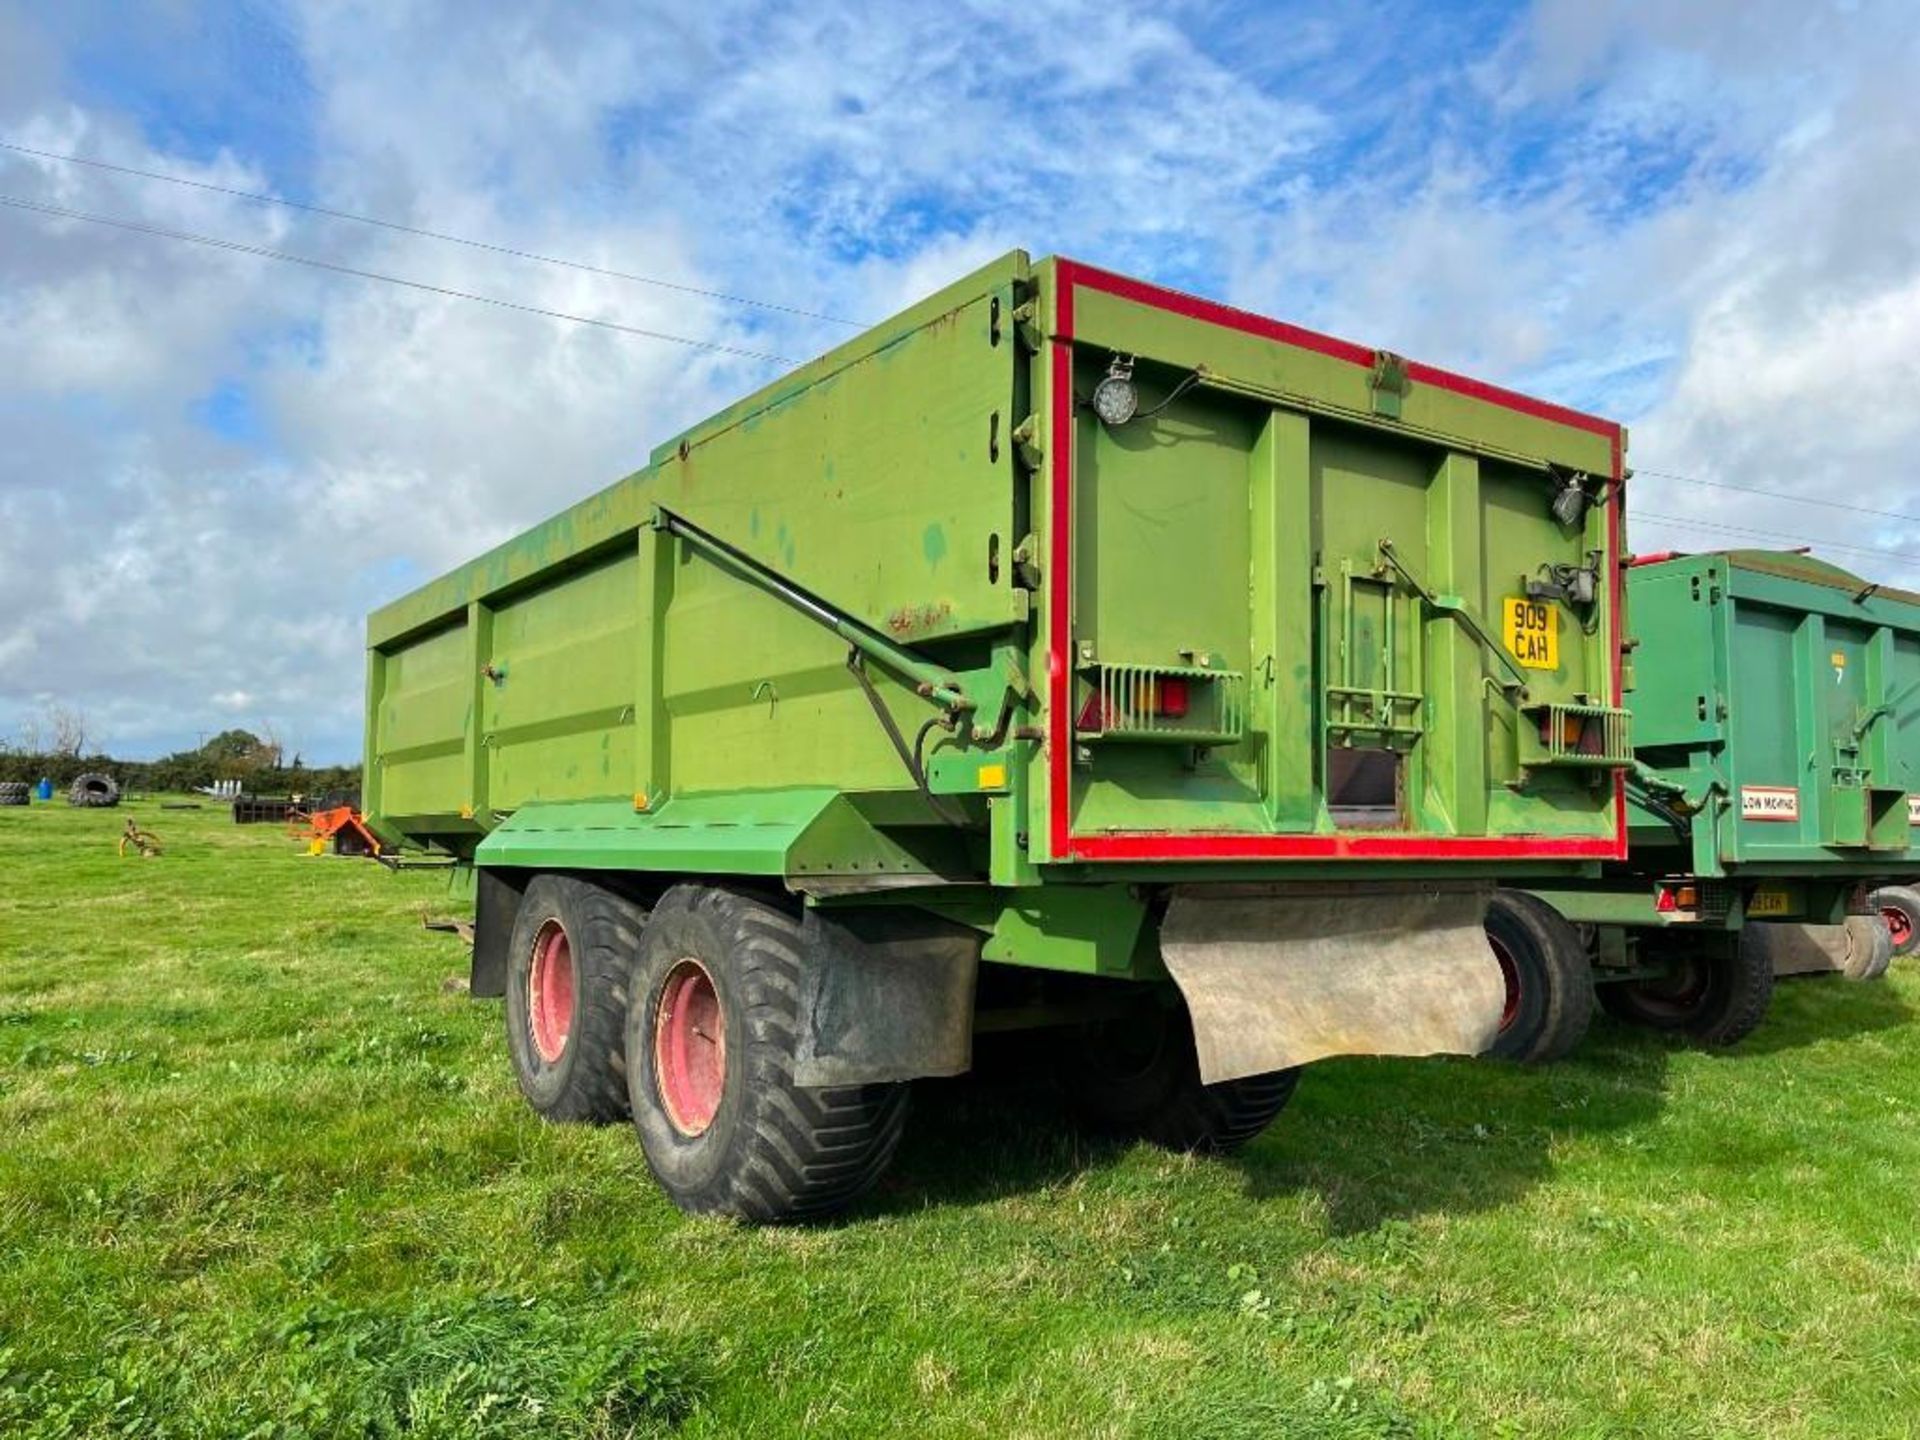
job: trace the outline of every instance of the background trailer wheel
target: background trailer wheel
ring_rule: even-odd
[[[546,874],[531,881],[522,897],[508,945],[505,1010],[510,1057],[519,1087],[533,1108],[548,1120],[605,1123],[626,1117],[628,1107],[624,1058],[624,1032],[630,974],[638,952],[645,916],[637,905],[586,881]]]
[[[1298,1067],[1209,1085],[1202,1084],[1190,1020],[1183,1005],[1145,1002],[1127,1015],[1074,1029],[1057,1072],[1071,1108],[1093,1129],[1147,1140],[1175,1151],[1230,1153],[1256,1138],[1284,1109],[1297,1086]]]
[[[1847,915],[1840,925],[1814,925],[1786,922],[1748,923],[1741,932],[1741,944],[1758,952],[1770,966],[1775,978],[1836,973],[1855,981],[1875,980],[1884,976],[1893,956],[1891,934],[1879,915]]]
[[[1751,1034],[1765,1016],[1774,986],[1774,965],[1765,945],[1745,942],[1737,933],[1717,932],[1706,935],[1675,937],[1645,933],[1640,940],[1642,957],[1664,969],[1660,975],[1600,984],[1596,989],[1601,1006],[1616,1019],[1658,1030],[1683,1034],[1700,1044],[1713,1047],[1729,1047]]]
[[[1499,1030],[1487,1055],[1527,1063],[1545,1063],[1564,1058],[1580,1044],[1590,1025],[1594,1004],[1594,982],[1586,946],[1575,926],[1544,901],[1519,891],[1497,890],[1491,899],[1485,921],[1487,936],[1508,987]]]
[[[1884,886],[1874,891],[1869,897],[1868,905],[1879,913],[1890,935],[1893,956],[1902,958],[1920,950],[1920,890],[1905,886]]]
[[[719,887],[685,885],[669,890],[652,912],[641,943],[625,1030],[631,1112],[650,1170],[678,1207],[691,1213],[721,1214],[765,1222],[810,1218],[842,1208],[873,1185],[893,1155],[902,1130],[908,1091],[903,1082],[807,1087],[792,1078],[801,1037],[804,971],[828,958],[809,953],[819,940],[797,917],[763,899]]]

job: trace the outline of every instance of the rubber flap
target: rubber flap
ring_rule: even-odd
[[[1505,980],[1483,930],[1491,887],[1426,885],[1308,890],[1218,886],[1185,888],[1175,893],[1161,930],[1161,951],[1191,1013],[1202,1080],[1209,1084],[1289,1068],[1334,1055],[1480,1054],[1494,1042],[1505,1001]]]

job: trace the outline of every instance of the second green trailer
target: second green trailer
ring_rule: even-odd
[[[1576,1044],[1592,1002],[1581,997],[1590,973],[1601,1005],[1622,1018],[1726,1044],[1743,1037],[1763,1016],[1775,974],[1825,968],[1865,978],[1884,970],[1891,944],[1878,910],[1898,909],[1911,892],[1886,885],[1920,870],[1920,596],[1879,584],[1800,552],[1737,551],[1646,556],[1627,567],[1629,699],[1635,760],[1628,777],[1629,856],[1592,877],[1526,884],[1527,902],[1505,895],[1499,904],[1552,907],[1538,934],[1521,934],[1503,957],[1513,988],[1542,991],[1526,1009],[1526,1033],[1508,1038],[1507,1049],[1526,1058],[1551,1058]]]

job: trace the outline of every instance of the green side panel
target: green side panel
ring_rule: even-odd
[[[1639,641],[1635,654],[1635,688],[1631,695],[1634,742],[1642,759],[1676,747],[1693,747],[1717,740],[1723,732],[1724,648],[1717,643],[1715,627],[1724,590],[1724,566],[1712,561],[1703,566],[1644,565],[1630,570],[1627,601],[1628,629]]]
[[[1693,820],[1693,868],[1706,875],[1737,871],[1896,873],[1920,856],[1914,833],[1920,818],[1920,603],[1920,597],[1875,585],[1832,565],[1801,555],[1739,551],[1682,557],[1629,571],[1629,612],[1636,637],[1635,741],[1640,760],[1686,790],[1701,808]],[[1635,847],[1667,847],[1668,838],[1651,821],[1634,829]]]
[[[814,785],[854,790],[897,788],[907,783],[900,761],[884,740],[865,697],[849,679],[846,643],[788,606],[697,557],[683,556],[673,569],[663,634],[662,694],[675,793]],[[907,733],[928,713],[875,667],[874,683],[888,693]]]
[[[492,806],[505,811],[538,800],[562,800],[629,793],[633,784],[638,610],[633,603],[638,581],[637,553],[615,554],[512,599],[492,610],[492,658],[501,675],[482,689],[482,718]]]
[[[1011,314],[1025,259],[1014,254],[921,304],[885,328],[891,337],[853,363],[813,376],[811,366],[654,452],[661,501],[762,563],[898,639],[915,640],[1001,628],[1025,615],[1006,566],[991,563],[1014,545],[1015,350]]]
[[[1009,636],[1029,608],[1011,562],[1024,509],[1013,408],[1026,383],[1013,316],[1028,261],[1015,251],[659,448],[651,465],[374,614],[369,623],[368,805],[395,832],[424,837],[483,831],[525,805],[597,798],[659,810],[670,796],[825,785],[842,792],[911,791],[910,777],[846,666],[848,644],[755,584],[654,527],[659,511],[680,515],[857,622],[898,643],[967,646],[961,658],[984,669],[988,646]],[[894,677],[875,667],[871,680],[907,735],[932,711]]]
[[[393,818],[456,814],[469,800],[468,776],[464,764],[464,736],[470,725],[471,690],[467,665],[468,639],[464,618],[384,658],[382,691],[377,708],[382,813]]]
[[[752,875],[788,878],[881,876],[894,879],[932,878],[922,862],[867,822],[847,798],[830,789],[815,788],[676,797],[649,814],[617,801],[538,803],[523,806],[490,833],[477,849],[475,862],[484,867],[544,869],[601,869],[694,875],[707,874]]]

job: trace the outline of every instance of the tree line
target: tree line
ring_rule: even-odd
[[[179,792],[196,790],[223,781],[239,780],[244,791],[255,794],[313,794],[360,787],[360,765],[308,766],[297,752],[289,760],[278,740],[238,728],[220,732],[196,748],[145,761],[118,759],[89,744],[85,721],[63,712],[43,725],[24,727],[18,743],[0,743],[0,781],[21,781],[32,784],[45,777],[63,791],[80,774],[92,772],[112,774],[125,789]]]

